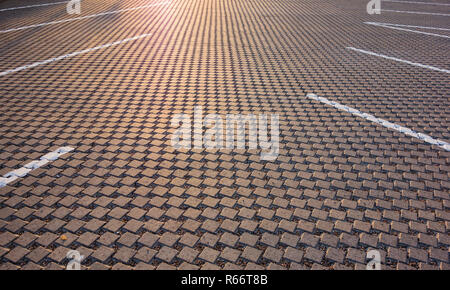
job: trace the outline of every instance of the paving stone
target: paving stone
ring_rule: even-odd
[[[265,233],[261,236],[260,243],[270,246],[275,247],[278,243],[279,241],[279,237],[276,235],[271,234],[267,233]]]
[[[87,232],[83,234],[77,239],[77,242],[85,246],[90,246],[94,241],[98,239],[99,236],[95,234],[88,232]],[[56,239],[56,234],[54,238]]]
[[[300,243],[304,244],[308,246],[314,247],[318,244],[319,240],[319,237],[310,234],[306,232],[301,235]]]
[[[254,263],[257,263],[262,253],[262,251],[252,247],[248,246],[247,245],[244,249],[243,253],[241,255],[243,258]]]
[[[98,242],[104,245],[109,246],[115,243],[116,240],[119,239],[120,236],[112,233],[110,232],[106,232],[106,233],[99,237]]]
[[[268,268],[267,266],[267,270],[288,270],[284,267],[283,267],[280,265],[272,263],[269,263]]]
[[[97,260],[101,262],[104,262],[110,257],[114,254],[114,250],[105,246],[101,246],[101,247],[94,251],[94,252],[91,256]]]
[[[157,242],[159,238],[157,235],[147,232],[146,231],[137,241],[137,242],[148,247],[152,247]]]
[[[276,232],[277,228],[278,228],[279,224],[273,221],[268,221],[270,220],[263,219],[260,224],[259,227],[261,229],[265,231],[271,232],[272,233]],[[254,230],[250,231],[253,232]]]
[[[383,233],[382,232],[379,236],[379,242],[382,244],[395,247],[397,246],[397,238],[396,236]]]
[[[245,270],[265,270],[265,268],[261,266],[251,262],[249,262],[244,269]]]
[[[117,251],[113,256],[113,258],[121,262],[126,263],[136,254],[136,250],[130,248],[124,247],[122,247],[117,250]],[[118,265],[117,263],[116,265]],[[113,268],[114,270],[114,267]]]
[[[53,262],[50,263],[43,269],[48,270],[54,271],[59,270],[63,270],[66,268]]]
[[[59,264],[65,259],[70,249],[62,246],[61,246],[57,248],[48,255],[48,258],[54,261]]]
[[[168,263],[171,263],[174,257],[177,255],[178,251],[174,249],[170,248],[166,246],[163,246],[158,252],[156,256],[156,258],[157,258]]]
[[[5,255],[4,258],[5,258],[14,263],[16,263],[20,260],[26,255],[30,252],[30,251],[25,248],[18,246],[17,246]]]
[[[331,247],[327,249],[326,254],[326,258],[335,262],[342,264],[344,260],[345,254],[343,251],[335,248],[331,248]]]
[[[118,243],[124,246],[129,247],[130,247],[135,244],[135,243],[139,238],[139,236],[131,233],[129,232],[124,233],[126,234],[121,235],[117,242]]]
[[[21,268],[21,270],[42,270],[43,268],[39,265],[35,263],[31,262],[28,263]]]
[[[220,254],[220,258],[231,262],[232,263],[236,263],[237,259],[240,257],[241,251],[235,249],[229,248],[231,247],[227,247],[223,249]]]
[[[202,266],[201,266],[200,270],[220,270],[222,269],[218,266],[214,264],[212,264],[208,262],[206,263]]]
[[[284,258],[290,261],[297,262],[295,263],[300,263],[303,257],[304,253],[304,252],[291,247],[287,247],[284,253]]]
[[[253,235],[246,232],[240,236],[239,241],[242,244],[247,245],[253,247],[255,246],[259,239],[260,238],[256,235]]]
[[[20,269],[20,267],[13,264],[9,262],[6,263],[0,265],[0,267],[1,270],[16,270]]]
[[[360,20],[368,15],[364,9],[354,9],[357,1],[350,0],[332,4],[300,0],[293,2],[266,0],[256,6],[237,1],[209,1],[207,6],[193,1],[179,0],[180,7],[197,13],[174,13],[169,9],[157,9],[132,19],[133,25],[114,25],[101,30],[85,28],[85,39],[90,39],[92,47],[102,47],[106,35],[114,41],[127,34],[137,35],[141,23],[150,23],[169,12],[172,21],[166,24],[167,38],[146,38],[146,46],[131,45],[112,54],[97,52],[48,64],[42,63],[26,77],[5,64],[36,59],[51,59],[61,54],[60,37],[74,32],[61,25],[59,34],[50,33],[30,34],[27,28],[14,33],[15,41],[7,34],[0,34],[6,48],[2,53],[4,75],[0,84],[1,100],[0,177],[12,171],[26,175],[0,188],[0,269],[62,269],[67,249],[79,249],[88,259],[82,268],[93,269],[365,269],[367,249],[378,249],[387,260],[385,269],[449,269],[450,210],[448,152],[441,147],[376,123],[373,118],[359,118],[338,103],[443,141],[448,142],[448,81],[445,75],[421,67],[419,82],[414,66],[384,61],[355,50],[345,49],[353,40],[354,47],[388,55],[395,42],[395,57],[419,62],[429,66],[446,67],[444,49],[418,38],[401,36],[406,32],[366,25]],[[175,149],[170,142],[176,129],[170,122],[176,113],[192,115],[196,106],[202,106],[202,116],[212,113],[224,118],[230,114],[279,116],[279,150],[275,160],[262,160],[259,149]],[[17,27],[17,17],[33,24],[46,22],[54,8],[18,9],[12,17],[0,17],[1,27]],[[29,171],[20,167],[66,145],[75,149],[41,167]],[[430,26],[424,20],[408,13],[396,13],[396,21],[417,26]],[[68,37],[63,45],[69,54],[84,44],[78,38]],[[444,18],[433,17],[433,26],[443,27],[447,24]],[[89,3],[89,10],[102,12],[104,4]],[[228,16],[227,30],[218,14]],[[309,93],[325,98],[329,102],[316,101]],[[434,13],[447,13],[444,7],[436,6]],[[4,0],[6,7],[16,7],[12,0]],[[201,25],[206,18],[208,22],[207,30]],[[253,20],[248,34],[248,19]]]
[[[431,259],[436,259],[434,260],[445,262],[443,263],[448,263],[449,259],[449,251],[447,250],[443,250],[435,248],[430,248],[429,251],[429,255]],[[423,255],[422,253],[421,255]],[[424,262],[426,262],[425,260]]]
[[[407,254],[406,250],[401,249],[397,248],[389,247],[388,250],[388,257],[395,260],[405,263],[406,263],[407,259]]]
[[[92,264],[89,268],[89,270],[106,270],[110,269],[110,267],[99,262],[96,262]]]
[[[325,245],[330,246],[334,248],[337,247],[337,246],[339,242],[339,238],[333,235],[327,233],[323,233],[320,237],[320,243],[324,244]]]
[[[243,267],[233,264],[229,262],[225,264],[223,268],[223,270],[243,270]]]
[[[132,270],[132,267],[129,266],[121,263],[117,263],[110,269],[115,270]]]
[[[9,232],[5,232],[0,234],[0,246],[5,246],[12,242],[12,241],[18,237],[18,236],[13,234]]]
[[[307,247],[305,253],[304,257],[307,259],[311,260],[318,263],[321,263],[324,255],[324,252],[320,250],[311,247]]]
[[[220,236],[218,235],[214,235],[209,233],[204,233],[200,239],[200,243],[204,244],[205,245],[210,247],[214,247],[220,238]]]
[[[23,247],[27,247],[32,243],[38,238],[38,236],[28,232],[25,232],[17,238],[14,242],[14,243]]]
[[[418,239],[416,236],[408,234],[401,233],[399,236],[399,243],[402,245],[408,246],[417,247],[418,243]]]
[[[378,239],[376,236],[367,234],[365,233],[361,233],[359,237],[360,243],[373,247],[376,247],[378,243]]]
[[[311,270],[329,270],[329,268],[328,268],[316,263],[314,263],[311,268]]]
[[[183,247],[183,248],[178,254],[178,258],[179,258],[189,263],[193,263],[199,254],[200,253],[196,250],[189,247]]]
[[[213,263],[215,262],[220,253],[220,252],[211,248],[207,247],[206,246],[200,254],[199,254],[198,258],[208,262]]]
[[[279,263],[281,259],[283,256],[283,251],[281,250],[270,247],[267,247],[264,253],[263,257],[276,263]]]
[[[134,258],[144,263],[141,263],[141,269],[145,269],[144,268],[145,263],[149,263],[152,259],[158,252],[155,250],[151,249],[147,247],[141,247],[134,256]]]
[[[428,254],[425,250],[414,248],[408,248],[408,255],[410,259],[412,259],[427,263],[428,261]]]
[[[160,263],[156,269],[157,270],[176,270],[176,267],[168,264],[166,263],[161,263],[161,265]]]
[[[340,264],[333,264],[332,269],[335,270],[353,270],[353,267],[348,266]]]
[[[184,262],[178,267],[178,270],[197,270],[201,267]]]
[[[26,257],[27,258],[33,262],[36,263],[38,263],[44,258],[50,254],[50,251],[42,247],[37,247],[37,248],[31,251]]]
[[[232,247],[235,247],[236,244],[239,240],[239,236],[229,233],[224,233],[221,237],[219,241],[219,243]],[[247,234],[248,236],[248,233],[244,233],[244,235]],[[255,242],[256,244],[256,241]]]
[[[366,258],[366,253],[363,251],[353,248],[348,248],[346,258],[347,259],[350,261],[355,262],[362,264],[365,262]]]
[[[293,235],[289,233],[284,233],[281,237],[280,243],[293,247],[296,247],[299,240],[299,238],[297,235]]]

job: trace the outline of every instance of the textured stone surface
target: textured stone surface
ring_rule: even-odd
[[[67,265],[66,252],[77,248],[85,257],[81,265],[86,269],[365,269],[367,250],[380,249],[385,267],[393,269],[449,269],[449,153],[440,148],[307,98],[306,94],[313,93],[442,140],[449,142],[449,74],[345,50],[351,46],[449,70],[447,39],[363,24],[368,21],[449,28],[445,17],[383,12],[380,16],[365,14],[365,1],[277,0],[173,0],[169,4],[120,13],[113,17],[97,17],[29,29],[0,33],[1,71],[150,32],[149,37],[24,70],[0,77],[0,177],[62,146],[71,146],[75,150],[0,189],[0,269],[61,269]],[[193,106],[203,106],[204,113],[231,114],[278,114],[280,119],[280,153],[275,161],[260,161],[260,150],[175,150],[170,142],[173,131],[170,119],[177,113],[193,114]],[[1,12],[0,30],[67,19],[64,4]],[[82,16],[158,3],[163,0],[82,1]],[[416,9],[398,3],[383,3],[383,9],[403,10]],[[19,0],[5,0],[0,3],[0,9],[24,5]],[[448,13],[446,6],[426,6],[420,11]]]

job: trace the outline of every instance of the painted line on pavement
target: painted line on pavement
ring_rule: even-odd
[[[79,20],[102,16],[114,14],[141,9],[148,8],[161,5],[165,5],[170,3],[170,1],[165,2],[157,3],[154,4],[136,7],[125,9],[107,12],[79,17],[66,19],[62,20],[49,22],[20,27],[3,30],[0,30],[0,33],[4,33],[22,30],[32,28],[40,27],[54,24],[58,24],[63,23]]]
[[[0,9],[0,12],[7,11],[30,8],[39,7],[55,5],[60,4],[67,3],[70,1],[65,1],[61,2],[47,3],[31,5],[25,6],[15,7]]]
[[[420,4],[429,5],[446,6],[450,6],[450,4],[444,3],[438,3],[426,2],[408,1],[389,0],[388,0],[384,0],[381,2],[391,2],[396,3],[413,4]]]
[[[444,69],[439,68],[431,66],[413,62],[406,60],[401,59],[380,54],[352,47],[347,47],[347,49],[351,50],[370,55],[380,57],[391,60],[404,63],[415,66],[428,69],[442,72],[450,74],[450,70]]]
[[[448,28],[433,27],[421,26],[410,25],[398,24],[389,23],[375,22],[364,22],[365,24],[378,25],[386,26],[403,27],[411,28],[424,29],[435,30],[446,31],[450,31],[450,29]]]
[[[408,128],[395,124],[383,119],[378,118],[370,114],[364,113],[358,110],[327,99],[313,94],[308,94],[307,97],[325,104],[332,106],[336,108],[350,113],[356,116],[363,118],[367,120],[381,125],[387,128],[400,132],[404,134],[418,139],[433,145],[437,145],[447,151],[450,151],[450,144],[444,141],[432,138],[431,136],[421,133],[416,132]]]
[[[73,57],[82,54],[91,52],[97,50],[106,48],[117,45],[127,42],[133,41],[138,39],[150,36],[152,34],[145,34],[134,37],[125,39],[111,43],[79,51],[49,59],[37,62],[12,69],[1,72],[0,71],[0,76],[4,76],[13,73],[31,68],[50,63],[71,57]]]
[[[420,31],[408,29],[405,28],[388,25],[385,25],[368,22],[365,22],[365,24],[373,25],[375,26],[387,28],[395,30],[410,32],[419,34],[423,34],[425,35],[439,37],[446,38],[450,38],[450,36],[433,33]]]
[[[426,15],[443,16],[450,16],[450,14],[438,13],[427,12],[411,11],[401,11],[397,10],[381,9],[381,11],[390,12],[400,13],[417,14]]]
[[[0,177],[0,188],[3,187],[17,179],[24,177],[30,172],[35,169],[39,168],[57,159],[63,155],[75,149],[71,147],[61,147],[43,156],[39,160],[35,160],[27,164],[20,168],[10,172],[6,174],[2,177]]]

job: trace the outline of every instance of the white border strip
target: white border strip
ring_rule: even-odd
[[[2,177],[0,177],[0,188],[3,187],[19,178],[26,176],[30,172],[35,169],[39,168],[46,165],[48,163],[57,159],[61,156],[75,149],[71,147],[61,147],[43,156],[39,160],[35,160],[16,170],[10,172],[6,174]]]
[[[442,3],[423,2],[410,1],[406,1],[390,0],[389,0],[384,0],[381,2],[391,2],[396,3],[413,4],[420,4],[429,5],[446,6],[450,6],[450,4]]]
[[[366,24],[383,26],[387,26],[402,27],[412,28],[423,29],[435,30],[446,31],[450,31],[450,29],[448,28],[433,27],[421,26],[410,25],[398,24],[390,23],[372,22],[363,22]]]
[[[161,5],[165,5],[170,3],[170,1],[165,2],[157,3],[154,4],[136,7],[119,10],[90,15],[80,17],[72,18],[56,21],[49,22],[20,27],[8,29],[6,30],[1,30],[0,33],[4,33],[22,30],[32,28],[40,27],[54,24],[58,24],[63,23],[79,20],[102,16],[114,14],[141,9],[148,8]]]
[[[436,13],[428,12],[410,11],[403,11],[393,10],[385,9],[381,9],[381,11],[390,12],[400,13],[417,14],[427,15],[444,16],[450,16],[450,14]]]
[[[57,61],[82,54],[91,52],[97,50],[102,49],[121,44],[127,42],[150,36],[152,34],[145,34],[134,37],[125,39],[111,43],[91,48],[76,52],[41,61],[30,64],[1,72],[0,71],[0,76],[3,76],[20,71],[31,68]]]
[[[413,30],[399,27],[387,25],[378,24],[374,23],[366,22],[364,23],[367,24],[372,25],[380,27],[388,28],[396,30],[409,32],[421,34],[438,37],[446,38],[450,39],[450,36],[449,36],[438,34],[427,32]]]
[[[358,110],[327,99],[322,97],[318,97],[317,95],[313,94],[308,94],[307,97],[314,100],[318,101],[336,108],[350,113],[354,115],[365,119],[383,126],[390,129],[395,130],[404,134],[418,139],[433,145],[437,145],[447,151],[450,151],[450,144],[444,141],[432,138],[432,137],[425,134],[416,132],[408,128],[395,124],[383,119],[378,118],[370,114],[364,113]]]
[[[41,4],[31,5],[25,6],[15,7],[0,9],[0,12],[7,11],[15,10],[19,9],[32,8],[37,7],[48,6],[60,4],[66,3],[69,1],[63,1],[63,2],[45,3]]]
[[[347,49],[351,50],[370,55],[380,57],[391,60],[400,62],[419,67],[437,71],[442,72],[449,74],[450,74],[450,70],[444,69],[439,68],[431,66],[413,62],[405,60],[376,53],[359,49],[352,47],[347,47]]]

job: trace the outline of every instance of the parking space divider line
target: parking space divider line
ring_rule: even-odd
[[[74,150],[74,148],[70,147],[61,147],[53,151],[42,156],[39,160],[35,160],[27,164],[20,168],[10,172],[6,174],[2,177],[0,177],[0,188],[3,187],[17,179],[24,177],[33,170],[44,166],[50,162],[54,161],[63,155]]]
[[[373,22],[364,22],[365,24],[374,25],[386,26],[401,27],[413,28],[422,29],[436,30],[445,31],[450,31],[450,29],[446,28],[437,27],[419,26],[413,25],[397,24],[391,23]]]
[[[96,47],[90,48],[64,55],[49,59],[22,66],[12,69],[1,72],[0,71],[0,76],[4,76],[13,73],[28,69],[42,65],[65,59],[71,57],[73,57],[82,54],[91,52],[97,50],[106,48],[117,45],[127,42],[133,41],[138,39],[150,36],[152,34],[145,34],[134,37],[125,39],[111,43],[102,45]]]
[[[381,11],[390,12],[400,13],[415,14],[427,15],[442,16],[450,16],[450,14],[438,13],[429,12],[411,11],[403,11],[397,10],[381,9]]]
[[[46,3],[31,5],[17,7],[13,7],[9,8],[0,9],[0,12],[6,11],[10,11],[14,10],[30,8],[39,7],[55,5],[67,3],[69,1],[61,1],[63,2]]]
[[[170,3],[170,1],[166,1],[166,2],[157,3],[149,5],[142,6],[124,9],[113,11],[105,12],[97,14],[89,15],[80,17],[72,18],[61,20],[37,24],[20,27],[3,30],[0,30],[0,33],[5,33],[9,32],[18,31],[31,28],[35,28],[49,25],[56,24],[64,23],[73,21],[86,19],[96,17],[114,14],[136,10],[141,9],[148,8],[156,6],[163,5]]]
[[[391,60],[395,61],[409,64],[415,66],[428,69],[442,72],[450,74],[450,70],[444,69],[439,68],[431,66],[413,62],[410,61],[388,56],[381,54],[376,53],[352,47],[347,47],[347,49],[351,50],[370,55],[380,57]]]
[[[407,1],[389,0],[384,0],[381,2],[391,2],[395,3],[410,4],[420,4],[429,5],[446,6],[450,6],[450,4],[445,3],[441,3],[425,2],[411,1]]]
[[[387,28],[396,30],[410,32],[415,33],[422,34],[430,36],[433,36],[445,38],[450,38],[450,36],[449,36],[438,34],[427,32],[418,31],[404,28],[394,26],[378,24],[375,23],[365,22],[365,24],[373,25],[375,26]]]
[[[320,102],[334,107],[341,110],[351,113],[351,114],[381,125],[387,128],[400,132],[404,134],[415,138],[436,146],[440,147],[447,151],[450,151],[450,144],[444,141],[437,139],[435,139],[428,135],[421,133],[416,132],[408,128],[395,124],[383,119],[379,118],[367,113],[364,113],[358,110],[327,99],[313,94],[308,94],[307,97]]]

